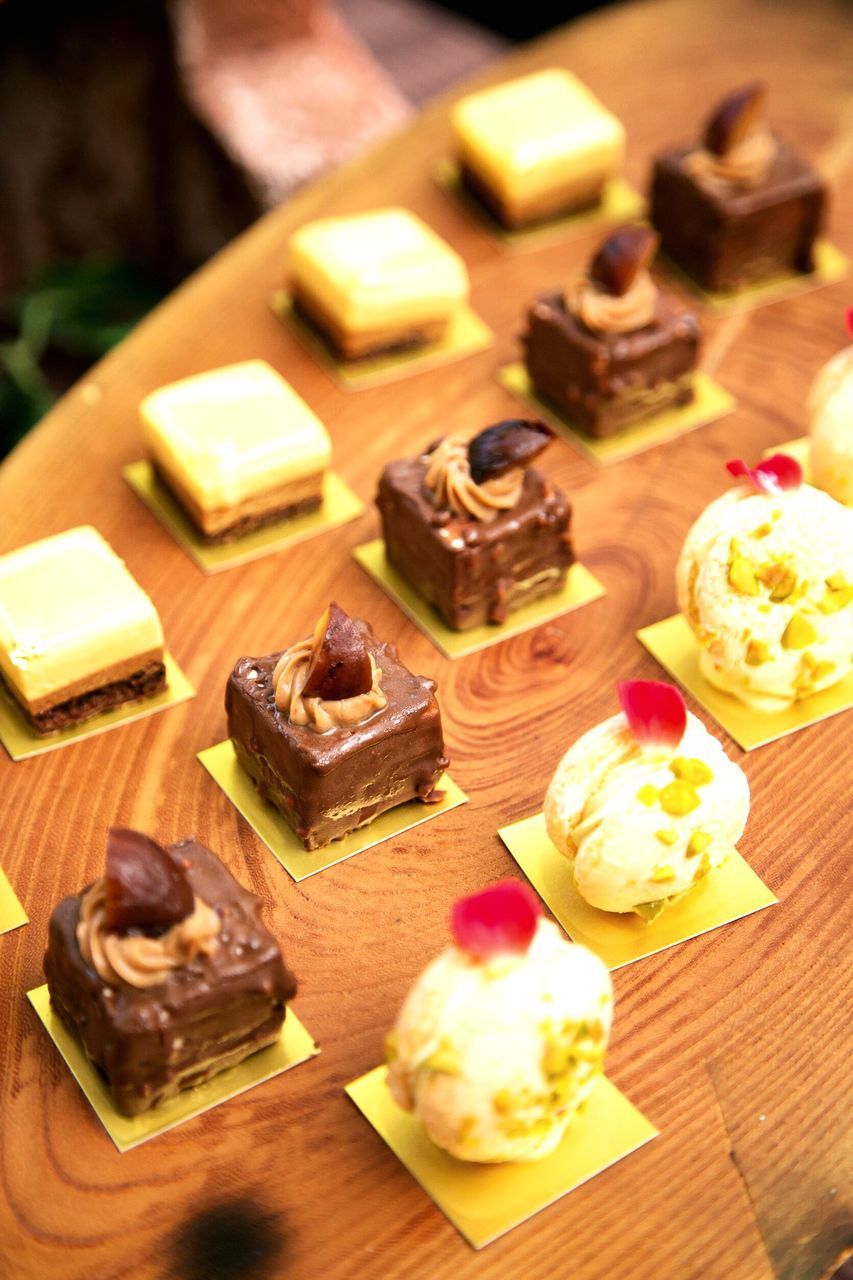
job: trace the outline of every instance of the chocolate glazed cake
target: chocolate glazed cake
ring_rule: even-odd
[[[411,673],[400,661],[393,646],[379,641],[365,621],[350,619],[333,605],[331,630],[326,612],[315,633],[314,653],[339,687],[317,687],[318,695],[304,701],[328,708],[332,715],[370,695],[371,679],[378,694],[363,718],[319,729],[316,723],[294,723],[292,708],[276,706],[276,672],[291,654],[302,654],[308,662],[312,642],[306,641],[285,652],[262,657],[241,657],[230,676],[226,693],[227,726],[239,762],[253,780],[260,795],[279,810],[309,851],[350,833],[392,807],[414,799],[429,801],[447,764],[434,681]],[[341,685],[341,673],[366,660],[366,687]]]
[[[296,982],[284,964],[278,945],[261,920],[261,899],[241,886],[213,853],[189,837],[164,850],[136,832],[111,832],[106,879],[61,902],[52,914],[44,966],[52,1004],[106,1080],[117,1109],[124,1115],[135,1115],[237,1063],[278,1038],[287,1003],[296,992]],[[107,981],[95,968],[121,939],[146,948],[167,936],[177,918],[200,900],[209,923],[207,947],[170,968],[160,981],[136,987],[115,973]],[[110,910],[110,894],[118,893],[126,922],[121,928],[102,930],[97,957],[84,960],[78,930],[87,914],[86,894],[105,893],[107,905],[95,928],[101,928]],[[120,969],[139,982],[150,983],[149,956]],[[159,910],[150,892],[153,877],[166,884]],[[175,898],[188,893],[188,901],[174,910]]]

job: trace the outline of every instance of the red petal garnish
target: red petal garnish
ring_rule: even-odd
[[[686,729],[687,715],[685,702],[679,690],[666,682],[636,680],[620,682],[617,687],[621,706],[634,736],[641,745],[657,745],[675,748],[680,743]]]
[[[532,940],[540,913],[538,898],[528,886],[516,879],[507,879],[456,902],[451,911],[451,931],[458,946],[477,959],[485,959],[502,952],[524,953]]]
[[[763,460],[755,468],[751,468],[741,459],[730,460],[725,466],[732,476],[748,478],[758,491],[773,495],[777,495],[785,491],[799,488],[803,482],[803,472],[799,463],[792,456],[779,452]]]
[[[853,338],[853,305],[845,311],[845,321],[848,334]]]

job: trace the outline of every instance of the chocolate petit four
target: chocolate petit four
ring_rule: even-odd
[[[278,945],[261,920],[261,899],[241,887],[215,855],[189,837],[165,849],[143,834],[121,828],[109,831],[105,874],[81,893],[64,899],[52,913],[44,967],[52,1004],[105,1079],[118,1112],[133,1116],[237,1063],[278,1038],[288,1001],[296,992],[296,982],[285,966]]]
[[[414,799],[431,801],[436,783],[447,766],[435,681],[412,674],[400,661],[394,647],[377,639],[366,621],[353,620],[333,602],[318,621],[312,637],[296,643],[282,653],[238,660],[225,691],[228,729],[239,762],[253,780],[260,795],[278,809],[309,851],[342,837],[391,808]]]
[[[561,590],[574,559],[570,534],[571,504],[562,492],[529,463],[543,451],[553,437],[550,428],[538,421],[507,420],[489,427],[470,439],[462,435],[445,436],[420,457],[390,462],[381,475],[377,499],[388,560],[442,616],[448,626],[460,631],[486,623],[501,624],[511,610]]]
[[[605,182],[621,170],[625,148],[625,129],[578,78],[563,69],[547,69],[465,97],[453,108],[452,121],[463,181],[503,225],[514,229],[549,217],[586,208],[599,202]]]
[[[443,337],[452,318],[468,300],[469,288],[467,269],[462,259],[418,217],[402,208],[391,208],[363,214],[323,219],[305,225],[294,234],[290,247],[291,284],[295,306],[327,339],[341,356],[351,360],[387,350],[439,341]]]
[[[526,367],[536,392],[570,416],[572,422],[594,436],[602,438],[675,405],[683,405],[693,400],[693,381],[700,340],[699,322],[693,312],[656,286],[647,267],[657,247],[657,235],[646,227],[625,227],[614,233],[600,246],[586,273],[565,292],[552,292],[538,297],[529,308],[523,343]]]
[[[96,529],[84,526],[41,540],[0,557],[0,673],[5,684],[36,733],[47,734],[87,720],[118,705],[157,694],[166,687],[163,631],[154,605]]]
[[[331,460],[331,443],[324,425],[289,385],[272,367],[262,360],[252,360],[190,377],[155,391],[142,402],[140,409],[145,444],[159,478],[174,496],[205,542],[223,542],[264,526],[317,508],[323,500],[324,477]]]
[[[733,93],[718,105],[707,123],[700,145],[682,146],[655,159],[651,195],[651,220],[660,233],[664,252],[705,290],[732,291],[788,272],[808,272],[814,269],[813,245],[824,224],[827,190],[815,170],[769,130],[765,122],[766,86],[755,82]]]

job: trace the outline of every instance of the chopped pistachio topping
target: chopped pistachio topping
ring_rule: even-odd
[[[691,836],[688,842],[686,853],[686,857],[691,857],[696,856],[704,852],[711,842],[711,836],[706,832],[697,829]]]
[[[682,779],[696,786],[706,785],[713,780],[713,772],[706,763],[697,758],[676,757],[670,764],[669,768],[676,778]]]
[[[645,805],[649,807],[655,804],[658,797],[658,790],[651,784],[644,784],[637,793],[637,798]]]
[[[749,643],[746,650],[745,659],[746,664],[752,666],[758,666],[766,662],[770,659],[770,653],[768,644],[761,640],[752,639]]]
[[[694,883],[704,878],[708,874],[711,869],[711,865],[709,856],[707,852],[703,852],[700,857],[699,861],[694,872]]]
[[[655,832],[656,838],[662,843],[667,846],[672,846],[678,841],[678,833],[672,829],[663,829]]]
[[[754,567],[748,559],[741,555],[735,555],[730,562],[728,573],[728,582],[732,588],[742,594],[753,596],[760,594],[760,584]]]
[[[802,612],[795,612],[791,617],[782,635],[781,642],[783,648],[787,650],[794,650],[804,649],[817,639],[817,631],[807,617]]]
[[[772,530],[772,524],[769,522],[764,522],[755,529],[750,536],[755,539],[760,539],[769,535]]]
[[[700,799],[693,785],[684,779],[676,779],[661,790],[659,797],[660,803],[664,811],[674,816],[679,816],[690,812],[700,805]]]
[[[673,867],[668,864],[662,864],[655,868],[649,879],[654,883],[661,883],[675,879],[675,873]]]
[[[846,607],[853,599],[853,585],[848,584],[842,572],[837,572],[826,579],[826,589],[822,598],[818,604],[818,608],[825,614],[835,613]]]

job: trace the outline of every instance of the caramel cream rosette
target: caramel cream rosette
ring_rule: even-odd
[[[808,407],[810,416],[810,458],[814,484],[840,502],[853,507],[853,345],[840,352],[827,363],[818,375],[809,395]],[[851,328],[853,328],[853,311],[851,311]]]
[[[525,468],[550,442],[553,434],[545,424],[537,421],[507,420],[484,429],[472,438],[457,433],[441,439],[423,458],[426,468],[423,485],[438,508],[485,523],[493,522],[501,512],[513,509],[519,502],[524,484]]]
[[[106,984],[147,988],[163,984],[172,972],[188,965],[200,956],[210,955],[219,944],[220,920],[215,910],[193,894],[184,867],[152,839],[138,832],[123,828],[111,828],[108,839],[105,875],[81,895],[76,937],[82,957]]]
[[[544,807],[548,835],[558,850],[571,861],[578,891],[593,906],[609,912],[633,912],[652,920],[670,899],[687,891],[724,861],[744,830],[749,808],[749,789],[746,777],[696,717],[685,713],[684,731],[676,743],[639,740],[624,713],[608,719],[579,738],[562,759],[549,786]]]
[[[382,672],[367,649],[351,618],[333,602],[319,621],[312,638],[293,645],[283,653],[272,674],[276,708],[287,715],[291,723],[306,727],[318,733],[361,724],[386,706],[387,700],[381,686]]]
[[[759,492],[751,485],[739,485],[710,504],[687,535],[676,570],[679,606],[701,646],[700,667],[707,681],[760,711],[776,712],[847,677],[853,665],[853,513],[827,494],[806,485],[777,492]]]
[[[734,92],[719,105],[706,126],[702,147],[685,157],[685,168],[699,181],[711,188],[715,186],[753,188],[765,181],[777,155],[778,146],[765,121],[766,89],[763,84],[755,83]]]
[[[398,1105],[417,1115],[434,1143],[461,1160],[486,1163],[544,1158],[556,1148],[601,1071],[612,1019],[612,984],[605,964],[589,951],[568,941],[554,923],[540,918],[533,891],[516,881],[509,881],[457,903],[452,921],[457,942],[433,960],[409,991],[387,1044],[389,1089]],[[518,914],[517,897],[528,920],[501,922],[491,905],[502,896]],[[481,921],[471,919],[483,905]]]
[[[615,232],[602,243],[590,264],[588,272],[568,288],[566,301],[569,311],[591,332],[620,334],[636,331],[652,323],[655,317],[659,292],[647,268],[658,247],[659,239],[655,232],[646,227],[625,227]]]

